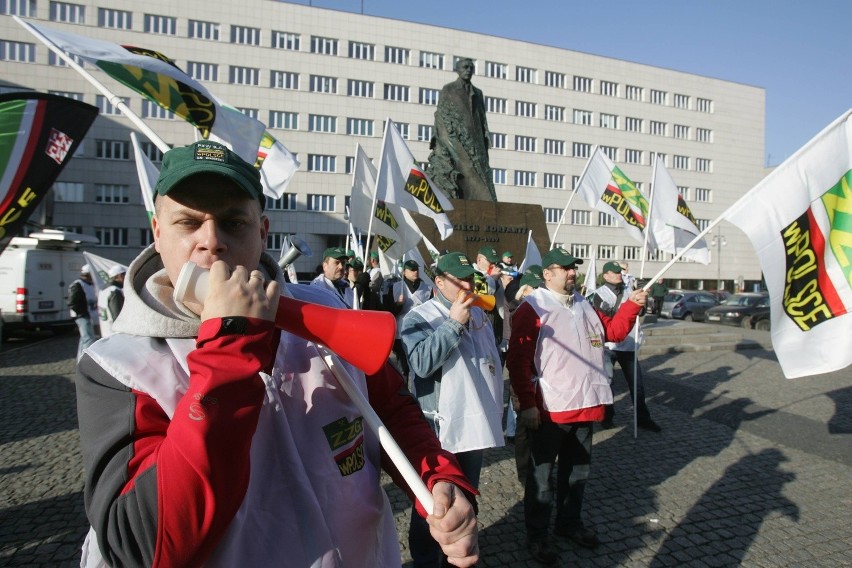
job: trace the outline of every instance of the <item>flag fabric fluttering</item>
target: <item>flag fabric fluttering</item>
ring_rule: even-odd
[[[623,226],[631,237],[640,242],[644,242],[644,232],[647,224],[648,212],[648,202],[636,186],[612,161],[600,148],[596,146],[576,187],[577,192],[589,206],[613,216],[619,226]]]
[[[83,255],[86,261],[91,267],[91,273],[93,277],[93,285],[98,293],[110,285],[111,278],[107,275],[113,266],[123,266],[121,263],[84,251]]]
[[[74,154],[98,113],[97,107],[65,97],[33,92],[0,94],[0,253],[22,228],[47,193],[62,170]]]
[[[378,199],[427,216],[433,220],[442,239],[449,237],[454,230],[446,212],[454,209],[448,199],[443,193],[416,163],[413,155],[391,119],[388,119],[385,129],[383,145],[377,176],[376,188]]]
[[[657,154],[652,177],[652,209],[650,213],[650,229],[657,248],[676,255],[701,232],[690,209],[678,190],[661,157]],[[701,239],[682,255],[686,258],[707,265],[710,261],[710,253],[706,240]]]
[[[285,147],[267,132],[263,123],[248,116],[211,93],[199,82],[180,69],[171,58],[155,50],[134,46],[125,46],[53,29],[27,21],[26,23],[62,50],[96,66],[114,79],[144,96],[149,100],[195,126],[202,137],[223,143],[248,162],[260,166],[265,193],[274,198],[280,198],[299,163]]]
[[[596,256],[594,252],[591,252],[589,260],[585,269],[585,277],[583,285],[583,293],[586,297],[590,297],[597,288],[597,279]]]
[[[135,133],[131,132],[130,138],[134,149],[134,155],[138,178],[145,208],[150,223],[154,215],[154,200],[153,202],[154,190],[159,174],[158,169],[143,151]]]
[[[529,230],[524,259],[519,268],[522,273],[528,266],[535,265],[541,265],[542,257],[538,248],[535,242],[532,238],[532,231]]]
[[[726,211],[722,217],[744,231],[756,250],[770,296],[771,332],[773,347],[786,378],[793,378],[830,372],[852,364],[852,349],[848,348],[852,330],[852,284],[852,123],[851,108],[778,167]]]

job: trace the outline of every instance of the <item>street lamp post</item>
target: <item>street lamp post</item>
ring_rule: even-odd
[[[721,269],[722,264],[721,261],[721,247],[727,244],[725,236],[721,234],[721,225],[718,228],[717,234],[712,237],[711,244],[717,248],[717,256],[716,260],[717,264],[717,290],[722,290]]]

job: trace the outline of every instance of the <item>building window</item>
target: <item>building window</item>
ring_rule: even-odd
[[[147,99],[142,99],[142,118],[160,119],[167,120],[174,120],[174,114],[166,109]]]
[[[674,137],[680,139],[688,140],[689,136],[689,127],[684,125],[674,124],[673,129]]]
[[[600,80],[600,91],[601,95],[613,97],[618,97],[618,83],[608,81]]]
[[[644,89],[641,87],[630,85],[626,85],[626,97],[628,100],[643,101]]]
[[[0,0],[0,14],[7,15],[15,15],[23,17],[36,17],[36,0]]]
[[[586,210],[572,210],[571,219],[571,225],[580,225],[591,226],[591,212]]]
[[[581,92],[586,92],[590,93],[593,92],[593,81],[591,78],[578,76],[573,76],[573,90]]]
[[[507,78],[507,65],[503,63],[498,63],[494,62],[486,61],[485,66],[485,76],[490,78],[505,79]]]
[[[696,102],[697,110],[700,112],[709,113],[713,113],[713,105],[711,100],[702,98],[697,98]]]
[[[700,142],[711,143],[712,141],[712,130],[704,128],[696,128],[696,140]]]
[[[545,105],[545,119],[551,121],[564,122],[565,112],[565,108],[560,106]]]
[[[141,228],[139,231],[140,240],[140,244],[142,247],[146,247],[154,243],[153,233],[152,228],[149,227],[145,228]]]
[[[710,223],[710,219],[701,219],[697,218],[695,219],[696,225],[700,231],[702,231],[707,228],[707,227]]]
[[[689,157],[681,155],[673,155],[673,169],[685,170],[689,170]]]
[[[95,237],[99,240],[100,246],[107,247],[126,247],[128,243],[128,228],[119,228],[97,227],[95,229]]]
[[[545,71],[545,85],[549,87],[561,88],[565,88],[565,74],[557,72],[549,71]]]
[[[506,149],[507,138],[506,134],[502,133],[497,133],[491,132],[491,147],[495,149]]]
[[[271,36],[271,48],[296,51],[300,51],[300,35],[292,32],[277,31],[273,30]]]
[[[370,137],[373,136],[374,128],[374,124],[373,120],[358,118],[347,118],[347,135],[358,136],[366,136]]]
[[[590,245],[586,244],[571,244],[571,254],[576,258],[588,259],[590,256],[589,252],[590,250]]]
[[[640,261],[641,257],[641,247],[635,246],[624,246],[623,250],[624,252],[623,256],[624,260],[631,261]]]
[[[198,62],[191,61],[187,63],[187,74],[194,79],[199,81],[218,82],[218,64]]]
[[[334,173],[336,170],[336,156],[325,155],[309,154],[308,157],[308,171],[311,172]],[[316,210],[309,207],[309,210]]]
[[[236,107],[241,113],[247,116],[256,120],[259,120],[259,109],[254,108],[242,107]]]
[[[108,115],[119,116],[123,114],[118,108],[110,102],[108,98],[103,95],[96,95],[96,106],[98,107],[100,115]],[[129,106],[130,99],[126,97],[119,97],[124,104]]]
[[[53,185],[54,195],[55,201],[66,202],[84,202],[84,184],[79,182],[56,182]]]
[[[48,51],[48,65],[54,66],[67,67],[67,64],[64,59],[55,54],[53,51]],[[81,67],[85,68],[86,64],[84,60],[80,57],[76,55],[66,53],[65,55],[70,57],[73,60]]]
[[[259,82],[260,70],[256,68],[237,66],[230,66],[229,71],[229,84],[258,86]]]
[[[310,51],[311,53],[327,55],[338,55],[338,40],[333,38],[329,38],[317,36],[311,36],[311,46]]]
[[[392,101],[406,102],[410,102],[410,87],[402,85],[388,84],[384,84],[384,99]]]
[[[599,123],[601,128],[616,129],[618,128],[618,117],[619,116],[605,113],[599,113]]]
[[[686,109],[690,109],[690,98],[688,95],[678,94],[674,94],[674,106],[677,108]]]
[[[696,171],[708,173],[712,172],[712,161],[709,159],[700,158],[696,158]]]
[[[420,51],[420,67],[425,68],[443,70],[444,68],[444,55],[439,53]]]
[[[608,158],[614,162],[618,160],[618,149],[615,147],[600,145],[600,149]]]
[[[286,233],[269,231],[267,235],[266,247],[267,251],[281,251],[287,241],[289,235]],[[269,203],[270,199],[267,199],[267,203]],[[267,211],[269,208],[267,205]]]
[[[625,120],[625,127],[628,132],[634,132],[643,133],[643,119],[631,117],[627,117]]]
[[[558,208],[550,208],[544,207],[545,222],[548,224],[559,224],[562,217],[562,209]]]
[[[521,187],[536,187],[536,173],[531,171],[516,170],[514,178],[516,186]]]
[[[407,123],[394,123],[397,128],[399,132],[401,137],[405,140],[410,140],[410,125]],[[353,159],[354,161],[354,156]]]
[[[651,103],[659,105],[668,105],[668,92],[652,89],[651,92]]]
[[[337,78],[333,77],[314,75],[310,75],[310,91],[320,93],[333,94],[337,94]]]
[[[270,74],[270,87],[273,88],[280,89],[299,90],[299,74],[294,72],[272,70]]]
[[[563,156],[565,155],[565,142],[562,140],[548,139],[544,139],[544,154]]]
[[[565,177],[563,174],[549,173],[544,173],[544,189],[550,189],[563,190],[565,183]]]
[[[529,102],[523,101],[516,101],[516,115],[521,117],[536,118],[536,103]]]
[[[677,186],[677,189],[679,194],[684,200],[689,201],[690,201],[690,196],[689,187],[687,186]]]
[[[96,157],[100,159],[115,160],[130,160],[130,143],[126,141],[112,140],[96,139]]]
[[[270,197],[266,197],[266,204],[265,209],[268,211],[289,211],[296,210],[296,194],[292,193],[287,193],[277,200]]]
[[[409,65],[410,55],[410,50],[405,48],[386,46],[385,49],[385,62],[394,64]]]
[[[506,185],[507,181],[507,173],[505,169],[492,168],[492,177],[494,185]]]
[[[348,79],[347,92],[348,96],[370,98],[372,98],[374,94],[374,83],[370,81]]]
[[[704,188],[695,188],[695,202],[710,203],[712,202],[712,193],[710,189]]]
[[[219,40],[219,29],[220,27],[218,23],[208,22],[190,19],[188,22],[188,37],[194,39],[199,39],[217,41]]]
[[[584,110],[574,109],[573,114],[573,120],[574,124],[589,126],[592,125],[592,112]]]
[[[631,149],[625,149],[625,159],[626,163],[633,164],[642,164],[642,156],[643,152],[641,150]]]
[[[420,88],[419,93],[419,103],[425,105],[436,106],[438,103],[440,91],[438,89]]]
[[[613,245],[598,245],[598,251],[597,258],[600,260],[611,260],[615,258],[616,247]]]
[[[155,144],[149,141],[145,141],[140,143],[140,147],[142,154],[146,156],[150,160],[155,163],[161,163],[163,160],[163,151],[158,148]]]
[[[308,131],[315,132],[336,133],[336,116],[323,115],[309,114],[309,120]]]
[[[598,212],[598,225],[602,227],[616,227],[617,225],[615,217],[604,212]]]
[[[261,43],[261,32],[259,28],[249,27],[245,26],[231,25],[230,42],[234,44],[252,45],[259,46]]]
[[[84,97],[83,93],[70,92],[49,90],[47,93],[68,98],[79,101],[83,101]]]
[[[665,165],[667,165],[667,154],[658,152],[651,152],[650,157],[650,163],[653,164],[658,158]]]
[[[537,73],[536,69],[520,66],[516,66],[516,81],[526,83],[536,84],[536,77]]]
[[[350,41],[348,54],[349,58],[372,61],[375,59],[375,45],[370,43]]]
[[[491,113],[506,114],[507,110],[507,99],[491,97],[486,96],[485,101],[486,111]]]
[[[128,11],[105,8],[98,8],[98,26],[106,28],[128,30],[132,29],[132,13]]]
[[[125,204],[129,203],[129,186],[125,185],[111,184],[95,184],[96,195],[95,200],[98,203],[113,204]]]
[[[307,211],[331,212],[335,211],[335,195],[315,194],[307,194]]]
[[[658,121],[650,121],[650,134],[658,136],[666,136],[667,127],[667,123]]]
[[[9,61],[31,63],[35,63],[35,44],[33,43],[0,40],[0,60],[5,61]]]
[[[516,135],[515,138],[515,150],[523,152],[536,152],[536,139],[535,137]]]
[[[298,112],[282,111],[271,110],[269,114],[269,125],[271,128],[291,130],[298,130]]]
[[[418,141],[427,142],[431,140],[433,133],[433,126],[429,125],[419,124],[418,127]]]
[[[572,144],[572,153],[573,157],[582,158],[589,158],[591,155],[591,151],[592,145],[588,143],[574,142]]]
[[[81,24],[85,24],[85,6],[66,2],[51,1],[49,7],[49,20],[55,22],[59,22]]]

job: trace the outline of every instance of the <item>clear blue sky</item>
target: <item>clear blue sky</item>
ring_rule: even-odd
[[[286,0],[293,3],[354,12],[367,14],[512,38],[738,82],[766,89],[766,164],[778,165],[852,105],[852,31],[852,0],[480,0]]]

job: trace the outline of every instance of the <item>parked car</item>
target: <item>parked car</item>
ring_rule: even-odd
[[[757,307],[749,318],[749,327],[756,330],[766,331],[770,331],[771,327],[770,308],[768,304],[762,307]]]
[[[722,303],[728,299],[733,294],[726,290],[708,290],[708,292],[715,296],[720,303]]]
[[[689,321],[703,321],[707,310],[719,304],[718,300],[711,294],[704,291],[670,290],[669,294],[664,297],[661,314],[664,317]]]
[[[717,323],[744,327],[749,328],[750,317],[758,307],[768,307],[769,303],[769,296],[764,293],[739,293],[733,295],[720,305],[707,310],[706,316],[709,323]]]

